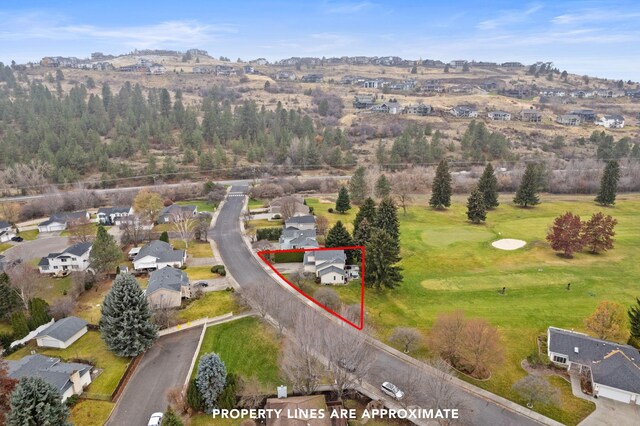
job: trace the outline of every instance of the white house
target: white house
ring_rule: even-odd
[[[171,267],[166,267],[150,273],[146,294],[150,305],[153,309],[180,307],[182,298],[190,298],[191,294],[189,280],[185,272],[179,269]]]
[[[291,217],[285,221],[285,226],[284,224],[285,229],[308,230],[315,230],[316,222],[315,216],[311,215],[300,215]]]
[[[284,228],[279,239],[280,248],[284,250],[293,249],[318,248],[319,245],[316,239],[316,233],[315,229],[310,229],[300,230],[292,228]]]
[[[37,346],[42,347],[50,347],[54,348],[65,349],[70,346],[87,332],[87,322],[75,316],[71,316],[59,320],[40,332],[36,337]]]
[[[303,268],[305,272],[309,272],[314,273],[316,277],[320,279],[321,284],[346,284],[348,277],[345,271],[346,257],[344,250],[313,250],[304,252]]]
[[[165,74],[166,70],[166,69],[163,65],[156,63],[155,63],[150,66],[149,65],[149,69],[148,73],[154,75],[158,75]]]
[[[130,217],[133,213],[133,207],[104,207],[98,209],[97,218],[100,223],[104,225],[119,225],[122,218]]]
[[[87,364],[62,362],[59,358],[48,357],[40,354],[34,354],[15,361],[11,360],[7,360],[9,377],[18,380],[24,377],[40,377],[50,384],[60,393],[62,402],[73,395],[81,395],[84,390],[91,382],[91,372],[92,366]]]
[[[456,117],[473,118],[477,117],[478,115],[477,109],[474,107],[466,105],[461,105],[453,107],[449,112]]]
[[[589,378],[592,383],[594,396],[607,398],[626,403],[632,403],[640,405],[640,351],[630,346],[594,338],[585,334],[553,327],[549,327],[547,332],[548,350],[549,359],[555,364],[566,368],[570,373],[581,374]]]
[[[0,243],[9,241],[14,237],[16,236],[15,230],[11,224],[5,221],[0,221]]]
[[[174,250],[171,245],[163,241],[155,240],[143,246],[133,258],[133,263],[135,271],[151,271],[164,268],[168,266],[179,268],[183,266],[186,261],[186,250]]]
[[[498,110],[494,111],[490,111],[488,114],[488,118],[495,121],[510,121],[511,119],[511,114],[507,112]]]
[[[86,211],[78,211],[80,212],[63,213],[59,213],[52,215],[49,219],[38,224],[38,229],[40,233],[49,232],[61,231],[66,229],[69,223],[78,220],[84,219],[89,220],[91,215]]]
[[[89,265],[89,257],[92,246],[92,242],[86,242],[72,245],[60,253],[51,253],[47,256],[42,258],[38,264],[40,274],[56,274],[62,271],[84,271],[88,269]]]
[[[623,128],[625,123],[625,118],[621,115],[605,115],[595,122],[596,125],[600,125],[606,128]]]

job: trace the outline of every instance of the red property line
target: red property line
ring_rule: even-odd
[[[277,250],[269,250],[259,251],[257,254],[279,277],[292,287],[299,293],[309,300],[325,310],[358,330],[362,330],[364,326],[365,283],[364,279],[365,271],[365,246],[346,246],[344,247],[320,248],[297,249]],[[320,303],[284,277],[265,256],[281,253],[302,253],[316,251],[326,251],[329,250],[362,250],[362,258],[360,275],[361,281],[360,314],[359,326],[355,324],[338,313]]]

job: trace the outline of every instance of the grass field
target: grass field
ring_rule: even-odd
[[[199,299],[193,301],[184,309],[179,310],[175,318],[181,323],[195,320],[206,317],[212,318],[218,316],[223,315],[230,312],[237,313],[241,311],[240,307],[236,304],[233,295],[235,294],[230,291],[216,291],[206,293]]]
[[[185,201],[179,201],[174,204],[181,205],[193,205],[197,207],[197,211],[200,212],[214,212],[216,208],[215,205],[211,204],[204,200],[189,200]]]
[[[410,207],[405,217],[400,211],[403,282],[396,290],[366,291],[366,311],[380,338],[386,340],[394,327],[408,326],[420,329],[425,337],[438,314],[462,309],[467,316],[485,318],[500,330],[506,356],[504,364],[494,372],[490,381],[473,383],[488,390],[513,400],[518,400],[510,386],[527,374],[520,367],[520,361],[535,350],[535,338],[551,325],[584,331],[583,319],[592,313],[599,301],[608,300],[629,306],[640,293],[640,283],[631,277],[640,276],[640,243],[640,196],[626,194],[619,197],[616,207],[604,209],[594,204],[591,196],[543,196],[541,205],[524,210],[510,204],[511,196],[501,196],[502,205],[490,212],[486,225],[472,225],[466,222],[465,198],[456,197],[451,208],[446,211],[433,211],[425,207],[427,199],[417,199],[421,204]],[[555,217],[569,210],[587,219],[594,212],[603,211],[614,216],[618,221],[615,249],[607,253],[598,255],[579,253],[572,259],[558,258],[545,241],[547,229]],[[563,404],[564,414],[549,407],[541,407],[540,412],[573,425],[590,410],[587,403],[567,396]],[[489,243],[500,238],[515,238],[527,241],[527,247],[512,252],[494,249]],[[346,303],[355,303],[359,293],[355,285],[337,289]],[[315,211],[334,221],[335,217],[322,208]],[[507,287],[505,296],[497,292],[503,287]],[[566,284],[570,282],[572,290],[566,291]]]
[[[249,199],[248,204],[248,208],[249,210],[256,209],[264,208],[267,204],[266,200],[260,199]]]
[[[86,361],[98,368],[103,370],[101,374],[90,384],[86,391],[90,393],[105,395],[110,395],[115,389],[120,379],[124,373],[129,362],[129,359],[116,356],[108,350],[98,331],[89,331],[67,349],[38,348],[32,343],[8,356],[7,359],[16,360],[28,355],[34,350],[38,353],[48,356],[55,357],[68,361],[75,360],[81,360]]]
[[[37,296],[44,299],[50,304],[56,299],[64,295],[64,292],[69,290],[71,287],[71,276],[61,278],[43,277],[42,281],[42,285],[38,288],[37,292]]]
[[[213,257],[213,253],[209,242],[205,242],[193,240],[189,242],[187,250],[187,254],[192,257],[199,258],[206,258]],[[185,245],[183,241],[175,239],[170,241],[174,249],[184,249]]]
[[[187,273],[188,277],[191,281],[195,281],[205,279],[212,279],[220,276],[211,272],[211,266],[193,266],[189,267],[184,271]]]
[[[71,408],[70,420],[72,424],[86,426],[103,426],[106,422],[115,404],[111,402],[106,401],[90,400],[82,399]]]
[[[13,245],[9,243],[0,243],[0,253],[1,253],[7,250],[12,247],[13,247]]]
[[[38,229],[32,229],[34,230],[21,231],[19,232],[19,236],[20,236],[25,240],[35,240],[37,237],[39,233]]]
[[[314,214],[318,216],[323,216],[327,218],[330,226],[332,226],[338,221],[342,221],[351,233],[353,229],[352,223],[358,210],[358,206],[352,206],[352,208],[343,214],[335,212],[330,214],[327,209],[331,208],[335,209],[335,202],[330,202],[327,200],[323,200],[316,198],[306,198],[305,200],[308,207],[313,208]]]

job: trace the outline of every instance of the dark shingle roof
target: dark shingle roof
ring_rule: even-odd
[[[284,228],[281,235],[282,239],[290,239],[303,237],[312,238],[316,239],[316,233],[315,229],[311,229],[301,230],[294,228]]]
[[[166,289],[179,292],[181,291],[181,287],[189,285],[189,281],[187,276],[182,270],[171,267],[167,267],[154,271],[150,274],[147,289],[146,291],[148,295],[160,289]]]
[[[39,223],[39,226],[44,226],[48,225],[52,223],[66,223],[70,221],[76,220],[78,219],[87,218],[87,211],[78,211],[80,212],[75,212],[59,213],[51,215],[49,219]]]
[[[638,356],[634,361],[620,350],[612,352],[601,361],[593,363],[591,367],[594,381],[599,384],[636,393],[640,393],[640,365],[638,365]]]
[[[148,256],[156,257],[160,262],[169,262],[182,261],[184,258],[184,250],[174,250],[171,245],[163,241],[155,240],[143,246],[133,260],[136,261]]]
[[[111,214],[127,214],[131,211],[131,207],[102,207],[104,208],[99,208],[97,213],[100,214],[110,215]]]
[[[309,215],[302,215],[298,216],[295,216],[288,219],[284,222],[288,225],[291,224],[308,224],[315,223],[316,219],[315,220],[315,216]]]
[[[188,213],[192,213],[196,211],[196,206],[194,205],[181,205],[173,204],[171,205],[166,207],[161,211],[160,216],[175,214],[177,214],[183,212]]]
[[[83,243],[78,243],[71,246],[67,248],[64,252],[65,253],[73,254],[73,255],[77,256],[81,256],[89,250],[92,246],[92,242],[85,242]]]
[[[5,221],[0,221],[0,229],[6,228],[10,228],[11,226],[12,225]]]
[[[39,333],[36,338],[44,337],[47,336],[64,342],[86,327],[87,322],[75,316],[64,318],[56,322]]]
[[[40,377],[56,388],[61,394],[71,385],[70,380],[70,375],[75,371],[79,371],[82,376],[91,366],[86,364],[74,363],[66,363],[60,362],[60,359],[47,357],[42,355],[37,354],[23,357],[22,359],[15,361],[7,361],[9,369],[9,377],[19,380],[24,377]]]

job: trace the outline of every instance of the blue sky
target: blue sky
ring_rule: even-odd
[[[33,62],[47,55],[87,57],[91,52],[124,53],[136,48],[162,48],[182,50],[192,47],[207,49],[211,55],[247,59],[263,57],[271,60],[293,56],[378,56],[395,55],[410,59],[471,59],[500,62],[513,60],[528,63],[540,60],[553,61],[560,70],[601,77],[640,80],[640,1],[557,1],[549,2],[477,1],[378,1],[374,0],[336,1],[172,1],[158,0],[151,2],[128,0],[87,1],[63,0],[34,1],[2,0],[0,4],[0,61]]]

